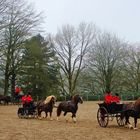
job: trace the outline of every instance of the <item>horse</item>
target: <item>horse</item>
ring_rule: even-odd
[[[137,119],[140,118],[140,97],[134,102],[128,103],[123,105],[123,114],[122,112],[124,119],[125,117],[125,125],[127,125],[128,123],[129,127],[130,128],[134,128],[135,131],[137,128]],[[130,124],[129,119],[129,117],[133,117],[134,119],[134,127]]]
[[[3,103],[8,105],[9,103],[10,101],[11,103],[11,97],[10,96],[0,95],[0,103],[2,103],[3,101]]]
[[[74,95],[70,101],[64,101],[60,103],[59,104],[57,108],[57,120],[59,120],[59,115],[60,117],[62,110],[64,112],[64,116],[66,116],[67,113],[70,112],[72,113],[72,118],[75,123],[76,121],[76,113],[78,109],[78,103],[81,103],[82,105],[83,101],[82,97],[78,95]]]
[[[37,105],[38,117],[40,120],[41,118],[41,113],[44,112],[45,112],[46,116],[45,117],[49,116],[48,115],[48,111],[50,114],[50,120],[52,120],[52,113],[54,105],[56,101],[56,97],[54,95],[50,95],[52,96],[48,96],[45,100],[42,100],[38,101]]]

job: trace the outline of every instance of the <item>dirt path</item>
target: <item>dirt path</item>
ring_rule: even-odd
[[[138,127],[139,129],[135,131],[134,130],[130,130],[127,128],[118,126],[116,120],[110,121],[107,128],[102,128],[99,126],[96,118],[97,112],[98,107],[97,102],[84,102],[83,104],[79,104],[79,108],[77,114],[77,123],[73,123],[71,119],[67,122],[66,122],[64,117],[62,116],[60,117],[60,121],[56,121],[56,109],[54,109],[53,117],[54,121],[50,121],[48,117],[48,119],[41,120],[35,119],[19,119],[16,114],[17,112],[18,106],[0,106],[0,140],[140,140],[140,125],[138,120]],[[70,118],[70,114],[68,114],[67,118]]]

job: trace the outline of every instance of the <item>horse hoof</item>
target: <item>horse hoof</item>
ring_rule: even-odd
[[[43,117],[39,117],[38,115],[38,119],[41,120],[42,118]]]
[[[139,128],[134,128],[132,129],[137,130]]]
[[[76,118],[73,118],[73,122],[76,123]]]
[[[54,118],[50,118],[50,121],[54,120],[52,119]]]
[[[66,119],[65,118],[66,122],[70,121],[67,119]]]
[[[56,120],[59,121],[59,120],[58,116]]]
[[[65,121],[68,122],[69,120],[69,118],[67,117],[65,117]]]
[[[131,125],[129,125],[129,129],[133,129],[133,126]]]
[[[130,129],[134,129],[132,125],[131,127],[128,128]]]

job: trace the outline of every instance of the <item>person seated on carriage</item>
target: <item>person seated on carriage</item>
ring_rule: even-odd
[[[27,95],[23,95],[21,99],[24,111],[24,114],[26,114],[26,105]]]
[[[120,98],[118,93],[116,93],[115,96],[111,96],[114,98],[112,99],[113,101],[114,102],[118,104],[120,103]]]
[[[22,102],[25,114],[27,115],[30,113],[28,112],[35,109],[35,108],[34,104],[33,99],[30,94],[30,92],[28,92],[28,94],[23,96],[21,100],[22,100]]]
[[[24,108],[25,107],[27,95],[23,95],[21,99],[23,107]]]
[[[104,99],[104,103],[109,104],[111,104],[113,100],[113,96],[112,96],[111,92],[106,92]]]
[[[105,96],[104,101],[106,104],[116,103],[120,103],[120,98],[117,92],[114,97],[111,93],[112,92],[107,92]]]
[[[104,102],[107,106],[110,111],[111,112],[115,112],[116,111],[118,106],[116,105],[120,103],[120,98],[118,94],[116,93],[114,97],[111,92],[107,92],[104,99]]]
[[[29,110],[34,110],[35,108],[34,102],[32,97],[30,93],[31,92],[28,92],[26,100],[27,108],[28,106]]]

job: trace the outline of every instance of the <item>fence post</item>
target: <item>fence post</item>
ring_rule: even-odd
[[[123,95],[121,95],[121,99],[123,102]]]
[[[88,93],[86,97],[87,97],[86,101],[87,100],[88,101]]]
[[[100,95],[98,95],[98,99],[100,102]]]
[[[37,94],[37,103],[39,99],[38,95]]]

